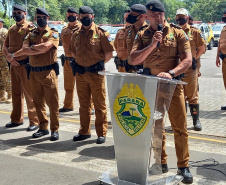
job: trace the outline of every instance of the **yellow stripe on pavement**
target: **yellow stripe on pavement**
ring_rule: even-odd
[[[226,141],[214,139],[206,138],[203,137],[189,136],[189,138],[194,139],[206,141],[208,141],[222,143],[226,143]],[[80,123],[80,121],[73,120],[63,119],[61,118],[58,120],[62,121],[76,123]],[[0,112],[0,113],[7,114],[11,114],[11,112],[1,111]],[[174,135],[170,133],[166,133],[166,135],[170,135],[172,136]],[[112,127],[112,125],[108,125],[108,127]],[[93,125],[95,125],[95,123],[90,123]],[[28,115],[26,114],[25,114],[26,116]]]
[[[200,140],[209,141],[221,143],[226,143],[226,141],[213,139],[200,137],[193,136],[189,136],[189,138]],[[172,136],[175,134],[166,133],[166,135],[172,135]]]

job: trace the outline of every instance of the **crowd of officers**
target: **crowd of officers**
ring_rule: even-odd
[[[152,0],[145,5],[135,4],[125,11],[124,18],[127,26],[119,30],[113,43],[108,32],[98,26],[94,22],[94,11],[89,7],[85,6],[79,7],[79,13],[74,7],[68,7],[66,15],[69,24],[63,28],[61,36],[65,55],[61,56],[62,64],[64,68],[64,87],[66,92],[63,108],[59,109],[58,82],[59,67],[57,61],[57,49],[59,42],[59,36],[57,31],[48,27],[49,14],[44,8],[36,8],[35,17],[37,28],[27,22],[25,9],[19,5],[13,5],[13,17],[16,22],[8,31],[2,28],[4,21],[0,20],[0,42],[1,46],[0,57],[1,79],[0,94],[1,101],[8,101],[12,98],[13,109],[11,115],[11,121],[5,127],[16,127],[23,124],[23,104],[25,96],[27,105],[29,121],[28,131],[39,130],[31,136],[37,138],[49,134],[45,103],[49,106],[50,114],[50,126],[51,134],[50,141],[59,140],[59,112],[67,112],[73,110],[74,83],[76,87],[79,101],[80,127],[78,134],[74,136],[73,141],[80,141],[91,137],[91,129],[90,125],[92,109],[95,109],[95,125],[97,136],[96,144],[101,144],[105,142],[108,129],[105,87],[105,77],[97,73],[104,70],[105,63],[112,58],[114,49],[118,53],[114,61],[119,72],[136,72],[142,69],[142,73],[172,79],[180,79],[189,84],[185,86],[177,84],[168,113],[172,128],[174,132],[176,153],[177,157],[178,173],[184,177],[183,183],[193,183],[193,177],[189,170],[188,162],[189,160],[188,139],[185,102],[188,102],[193,119],[194,129],[198,131],[202,130],[199,118],[198,87],[198,76],[197,61],[205,51],[205,43],[201,31],[189,24],[192,19],[185,8],[176,11],[176,20],[178,25],[168,23],[165,19],[165,8],[159,0]],[[216,65],[220,65],[219,56],[223,61],[223,73],[226,80],[226,27],[222,32],[219,44]],[[165,134],[163,134],[161,162],[163,173],[168,172],[167,159],[165,148]],[[10,63],[11,85],[10,78],[7,61]],[[226,18],[226,12],[224,12],[223,22]],[[9,93],[5,99],[5,92]],[[146,24],[147,19],[150,24]]]

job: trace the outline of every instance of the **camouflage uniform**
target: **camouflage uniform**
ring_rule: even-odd
[[[6,28],[1,28],[0,31],[0,101],[7,101],[5,97],[5,92],[9,93],[8,94],[8,99],[11,99],[11,81],[9,69],[7,61],[5,57],[2,52],[3,45],[8,31],[7,30]]]

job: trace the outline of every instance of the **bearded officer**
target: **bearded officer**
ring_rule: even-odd
[[[162,3],[157,0],[153,0],[146,4],[148,18],[150,25],[148,28],[140,32],[134,44],[131,54],[131,61],[133,65],[139,64],[143,62],[145,68],[149,69],[152,75],[154,75],[171,79],[185,72],[191,65],[192,58],[189,41],[186,35],[182,29],[176,25],[170,24],[165,20],[165,9]],[[183,89],[182,85],[177,85],[174,92],[168,113],[172,128],[174,132],[176,153],[177,157],[178,174],[184,176],[183,182],[188,183],[193,183],[193,177],[189,169],[188,163],[189,159],[187,126]],[[162,144],[162,159],[161,161],[164,173],[168,171],[167,162],[167,156],[165,150],[165,135],[164,133]],[[158,31],[159,24],[163,25],[162,31]],[[179,59],[182,61],[178,64]],[[160,42],[159,48],[158,46],[158,42]],[[162,123],[163,119],[161,119]]]
[[[96,141],[97,144],[101,144],[105,142],[108,127],[107,118],[107,111],[105,101],[105,77],[97,73],[104,70],[104,64],[109,61],[112,57],[112,53],[114,49],[113,44],[111,41],[110,34],[98,26],[93,22],[94,18],[93,10],[87,6],[82,6],[79,10],[79,17],[82,24],[82,27],[74,32],[72,38],[70,45],[70,48],[75,59],[75,61],[73,64],[76,75],[76,85],[78,97],[80,105],[79,111],[80,115],[80,129],[78,135],[74,136],[73,141],[80,141],[91,137],[91,127],[90,129],[91,121],[91,95],[92,95],[95,111],[96,118],[95,123],[96,132],[98,137]]]
[[[11,121],[5,126],[9,128],[19,126],[23,124],[23,120],[24,96],[27,104],[29,123],[30,122],[29,126],[26,131],[31,131],[35,130],[39,128],[38,126],[39,122],[34,104],[32,95],[29,81],[27,78],[25,67],[25,64],[29,63],[29,59],[26,52],[25,54],[18,57],[14,57],[14,53],[21,49],[23,44],[24,39],[27,34],[34,29],[34,25],[29,25],[26,19],[26,11],[22,6],[18,5],[13,5],[13,17],[16,22],[16,24],[10,27],[3,46],[3,52],[6,57],[7,61],[11,64],[11,74],[12,96],[12,101],[13,109],[11,115]]]
[[[58,81],[59,67],[57,61],[57,49],[59,42],[59,38],[58,33],[55,29],[50,29],[46,22],[49,20],[49,14],[45,9],[41,8],[36,8],[35,20],[37,21],[38,28],[34,30],[26,36],[23,46],[22,50],[15,53],[16,57],[24,54],[25,53],[30,56],[30,65],[27,66],[28,77],[30,77],[30,83],[36,109],[40,123],[40,128],[37,132],[33,134],[33,138],[38,138],[43,136],[49,134],[48,127],[48,119],[46,113],[45,101],[48,106],[50,113],[50,125],[51,135],[50,140],[54,141],[59,139],[59,135],[58,131],[59,127],[59,109],[58,86]]]
[[[221,32],[221,33],[218,46],[216,61],[216,66],[219,67],[220,67],[221,64],[220,59],[222,60],[222,70],[224,83],[225,89],[226,87],[226,26],[224,26]],[[226,22],[226,10],[224,10],[222,20],[225,24]],[[222,110],[226,110],[226,106],[222,106],[221,109]]]
[[[4,22],[1,18],[0,20],[0,102],[2,102],[11,103],[11,99],[12,95],[11,90],[11,81],[9,67],[6,59],[2,52],[4,42],[7,35],[8,30],[5,28],[3,28]],[[7,92],[7,98],[5,98],[5,92]]]
[[[193,58],[192,65],[185,73],[185,78],[181,79],[188,84],[184,86],[184,91],[185,99],[189,104],[191,115],[193,119],[194,130],[199,131],[203,130],[199,119],[199,108],[198,81],[198,76],[197,59],[199,59],[204,52],[205,54],[205,42],[203,38],[202,34],[200,30],[188,24],[188,19],[189,19],[187,10],[183,8],[177,10],[176,15],[176,20],[179,26],[183,28],[183,29],[187,35],[188,36],[191,47],[192,55]]]
[[[73,7],[68,7],[67,11],[66,16],[69,22],[68,21],[68,25],[63,28],[61,33],[61,37],[65,55],[66,56],[62,55],[61,58],[62,64],[64,71],[64,83],[65,95],[64,104],[63,108],[61,108],[60,107],[59,112],[64,112],[73,111],[73,107],[74,107],[73,103],[74,91],[75,80],[75,76],[73,76],[72,70],[69,62],[73,60],[73,57],[69,50],[69,46],[71,38],[72,35],[74,30],[78,29],[81,25],[81,23],[77,20],[78,16],[78,14],[77,10]]]

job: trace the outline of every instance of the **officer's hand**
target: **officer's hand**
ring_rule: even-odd
[[[7,60],[14,66],[19,66],[20,65],[15,58],[10,59],[12,60]]]
[[[169,73],[163,72],[160,73],[156,76],[161,77],[172,79],[172,77]]]
[[[216,66],[219,67],[220,67],[221,63],[219,58],[217,58],[216,61]]]
[[[157,46],[157,43],[160,42],[161,44],[162,40],[162,32],[160,31],[156,31],[152,39],[152,41],[151,45]]]

